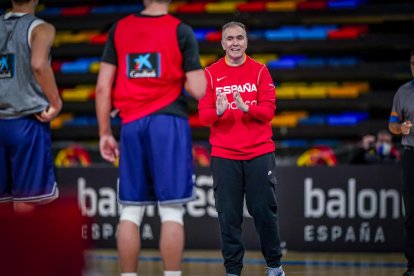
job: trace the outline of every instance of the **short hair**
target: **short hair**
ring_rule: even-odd
[[[411,56],[414,56],[414,50],[411,51]]]
[[[222,26],[222,32],[223,32],[228,28],[236,26],[239,26],[241,28],[247,33],[246,30],[246,28],[244,24],[240,22],[232,21],[227,23]]]

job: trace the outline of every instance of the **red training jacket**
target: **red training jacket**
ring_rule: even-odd
[[[275,101],[275,88],[267,67],[246,55],[246,60],[242,65],[235,67],[226,64],[225,58],[222,58],[215,63],[205,69],[207,81],[207,88],[206,95],[200,100],[198,105],[200,121],[203,125],[210,126],[210,142],[212,146],[212,156],[236,160],[248,160],[261,155],[274,151],[275,147],[272,137],[273,133],[272,128],[270,123],[273,117],[276,108]],[[217,116],[216,111],[216,93],[226,93],[229,104],[227,109],[221,117]],[[243,100],[249,107],[249,111],[245,113],[237,108],[233,98],[233,92],[238,90]]]

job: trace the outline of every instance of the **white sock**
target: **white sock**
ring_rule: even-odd
[[[164,271],[164,276],[181,276],[182,274],[182,272],[180,271]]]
[[[121,276],[138,276],[138,274],[136,273],[121,273]]]

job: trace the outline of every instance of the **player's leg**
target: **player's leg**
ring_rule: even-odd
[[[180,203],[179,205],[159,205],[159,212],[161,220],[160,250],[160,253],[164,263],[164,270],[170,272],[177,271],[175,272],[181,271],[181,264],[184,247],[184,225],[183,220],[184,208]],[[176,275],[182,275],[181,274],[174,274]]]
[[[185,203],[195,199],[194,188],[194,174],[192,152],[192,146],[190,126],[187,119],[181,117],[169,115],[153,115],[151,118],[151,124],[148,132],[149,138],[148,149],[151,153],[148,154],[149,170],[153,179],[155,196],[158,201],[163,205]]]
[[[136,273],[138,268],[138,258],[141,246],[140,235],[140,226],[144,212],[144,205],[150,201],[150,193],[147,181],[148,175],[145,160],[145,155],[146,145],[142,143],[141,135],[146,130],[143,127],[144,119],[135,121],[122,126],[120,140],[120,156],[119,171],[120,177],[118,189],[118,201],[123,206],[119,224],[117,242],[117,247],[120,265],[122,273]]]
[[[164,264],[164,275],[181,275],[181,266],[184,244],[184,229],[182,217],[183,211],[182,204],[194,199],[194,187],[193,174],[192,153],[190,129],[187,119],[181,117],[168,115],[155,115],[151,117],[151,126],[149,132],[149,137],[151,154],[149,156],[150,171],[154,181],[155,194],[160,203],[160,216],[162,224],[161,228],[160,245],[160,249]]]
[[[126,220],[121,220],[119,223],[118,233],[117,240],[117,248],[121,273],[123,276],[125,273],[137,273],[138,263],[138,257],[140,252],[141,244],[140,242],[139,227],[130,221]],[[130,275],[136,275],[132,274]]]
[[[124,205],[122,208],[119,226],[118,230],[117,245],[118,252],[120,263],[122,273],[136,273],[138,266],[138,258],[140,251],[141,246],[140,233],[140,227],[143,217],[145,209],[145,206],[141,206]]]
[[[49,203],[58,197],[58,191],[55,176],[51,150],[50,124],[42,123],[33,118],[22,118],[11,121],[14,126],[8,129],[13,135],[13,139],[9,140],[10,146],[11,173],[13,185],[12,193],[14,204],[15,213],[24,213],[33,211],[36,205]]]

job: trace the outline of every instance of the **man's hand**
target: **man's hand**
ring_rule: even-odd
[[[216,106],[216,111],[218,116],[224,115],[223,114],[228,107],[228,103],[227,96],[223,93],[217,93]]]
[[[100,151],[101,155],[106,161],[111,162],[115,162],[117,157],[119,156],[119,151],[118,144],[114,137],[111,135],[105,135],[100,137],[99,146]]]
[[[233,93],[233,97],[235,101],[236,105],[238,108],[239,109],[246,113],[249,109],[249,106],[246,104],[244,102],[239,92],[237,91]]]
[[[60,104],[59,104],[55,106],[49,106],[44,110],[41,112],[37,114],[35,114],[35,116],[39,121],[44,123],[49,122],[55,118],[59,113],[61,111],[62,105],[60,101]]]
[[[404,135],[408,135],[410,131],[410,130],[412,127],[412,122],[410,121],[406,121],[402,123],[401,126],[401,133]]]
[[[363,135],[362,142],[362,148],[365,150],[369,150],[371,146],[372,147],[375,144],[376,138],[374,135],[365,135],[364,137]]]

